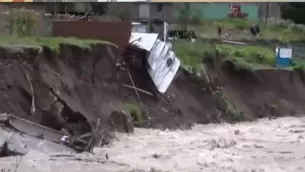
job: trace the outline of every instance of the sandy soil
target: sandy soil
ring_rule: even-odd
[[[178,130],[174,131],[163,131],[151,129],[136,129],[134,134],[129,135],[125,134],[119,134],[119,138],[105,148],[96,148],[94,151],[95,155],[87,154],[70,155],[61,153],[55,154],[54,152],[49,155],[33,151],[22,159],[18,171],[44,172],[51,171],[62,172],[77,171],[104,172],[117,172],[140,171],[144,172],[153,171],[190,172],[210,171],[221,172],[228,172],[232,171],[239,172],[270,172],[292,172],[305,171],[305,117],[301,118],[286,117],[273,120],[263,119],[253,123],[231,124],[223,124],[195,125],[192,130],[182,131]],[[0,158],[0,167],[5,170],[14,169],[16,161],[16,157]]]

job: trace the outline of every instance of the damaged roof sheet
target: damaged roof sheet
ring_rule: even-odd
[[[148,63],[150,67],[147,70],[155,85],[160,93],[165,93],[175,76],[180,66],[180,60],[176,57],[175,53],[171,49],[171,44],[162,41],[158,39],[158,34],[154,33],[132,33],[131,39],[130,39],[129,43],[134,45],[149,52]]]
[[[160,93],[165,93],[169,86],[173,80],[180,66],[180,60],[178,59],[173,51],[171,51],[171,45],[162,41],[158,39],[154,45],[150,53],[149,54],[148,62],[151,67],[148,71],[153,81],[157,88]]]
[[[131,44],[136,45],[136,46],[149,52],[152,48],[156,41],[158,37],[158,34],[154,33],[142,33],[132,32],[131,35],[129,42]]]

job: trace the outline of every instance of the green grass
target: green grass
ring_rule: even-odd
[[[217,89],[219,90],[214,90],[212,93],[212,95],[216,98],[216,102],[218,107],[219,108],[228,115],[229,115],[232,120],[237,121],[241,121],[245,120],[245,114],[244,112],[239,110],[228,98],[225,94],[223,90],[221,89]]]
[[[197,31],[202,38],[209,39],[218,38],[217,31],[217,27],[220,26],[224,27],[224,30],[230,30],[232,33],[232,40],[248,40],[250,41],[255,39],[268,40],[274,40],[278,41],[282,43],[299,42],[305,42],[305,31],[297,28],[294,24],[280,25],[271,25],[267,27],[265,23],[246,20],[247,19],[226,19],[222,20],[213,20],[201,21],[199,25],[193,26]],[[249,30],[252,24],[259,24],[261,32],[259,36],[254,38],[250,35]]]
[[[297,59],[293,61],[292,68],[294,71],[305,71],[305,60],[301,59]]]
[[[226,18],[228,19],[218,20],[205,20],[200,22],[200,25],[204,27],[208,27],[221,26],[227,29],[234,29],[243,30],[247,29],[252,26],[251,25],[255,23],[251,21],[242,19],[236,19]]]
[[[173,47],[174,50],[177,55],[180,59],[182,63],[181,64],[183,68],[189,71],[193,71],[201,73],[203,69],[202,63],[204,58],[204,54],[207,52],[212,52],[213,50],[213,46],[209,44],[205,44],[197,43],[194,44],[189,42],[190,41],[179,40],[177,41],[176,41]]]
[[[218,44],[217,46],[216,44],[216,49],[222,54],[223,54],[230,60],[236,64],[238,64],[241,66],[247,67],[249,68],[250,67],[254,69],[259,66],[265,65],[266,66],[274,66],[275,62],[275,52],[271,48],[256,46],[241,46],[225,44]]]
[[[0,35],[0,45],[5,46],[16,45],[20,45],[39,46],[46,46],[48,47],[55,52],[58,52],[61,44],[65,44],[74,45],[83,48],[89,48],[92,46],[90,45],[99,44],[103,44],[115,46],[117,46],[109,42],[100,40],[91,40],[72,38],[52,37],[18,37],[10,36]]]
[[[270,27],[270,28],[263,30],[262,35],[259,37],[268,40],[277,40],[282,43],[300,42],[305,42],[305,33],[304,31],[296,30],[292,28],[284,28]]]
[[[131,117],[132,117],[135,124],[139,124],[140,125],[144,122],[143,115],[143,114],[139,105],[135,103],[127,102],[126,101],[123,105],[124,110],[130,113]]]
[[[239,66],[243,68],[255,69],[261,67],[272,67],[275,62],[275,54],[273,49],[266,47],[241,45],[221,44],[210,44],[202,42],[192,43],[182,40],[180,40],[175,42],[174,46],[174,50],[179,58],[180,58],[182,67],[189,71],[200,73],[204,72],[203,71],[203,65],[204,59],[207,54],[213,54],[217,50],[223,56],[228,60]]]

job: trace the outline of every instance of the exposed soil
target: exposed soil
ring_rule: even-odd
[[[146,111],[145,116],[150,120],[147,120],[143,127],[164,129],[167,128],[173,129],[178,128],[188,128],[195,123],[202,123],[217,122],[216,115],[218,111],[212,97],[209,92],[208,92],[204,83],[194,79],[185,71],[181,71],[178,77],[174,81],[169,88],[168,91],[157,100],[155,97],[150,96],[140,93],[140,98],[144,105]],[[130,69],[136,86],[154,93],[154,86],[146,71],[139,71]],[[126,102],[133,102],[137,101],[136,95],[134,91],[126,88],[124,88],[122,92]],[[127,74],[121,74],[121,81],[131,85]]]
[[[0,50],[1,65],[0,70],[0,88],[1,86],[0,106],[1,112],[13,114],[31,121],[59,130],[64,129],[73,135],[85,134],[92,131],[96,126],[98,117],[100,120],[100,131],[106,130],[109,115],[112,110],[109,106],[105,106],[108,100],[106,95],[99,85],[101,81],[107,77],[107,66],[114,65],[115,60],[105,54],[105,46],[101,45],[93,47],[89,50],[67,45],[62,45],[59,53],[52,52],[49,48],[31,47],[2,47]],[[104,67],[98,67],[101,63]]]
[[[116,75],[115,61],[118,56],[117,51],[114,47],[103,45],[94,45],[90,50],[68,45],[62,45],[58,53],[52,52],[47,47],[0,47],[0,110],[4,113],[10,113],[34,122],[45,125],[57,130],[65,130],[72,135],[84,134],[94,131],[99,120],[99,135],[106,132],[109,127],[109,116],[115,111],[121,111],[124,107],[124,103],[139,102],[134,90],[118,86],[116,76],[120,83],[132,85],[127,72],[122,71]],[[156,98],[139,92],[141,101],[143,105],[144,119],[142,127],[159,128],[163,129],[188,128],[195,123],[205,123],[226,121],[233,122],[241,115],[243,120],[252,120],[259,117],[272,116],[281,116],[305,114],[305,107],[302,106],[305,100],[303,74],[291,71],[279,70],[249,72],[241,69],[237,69],[230,63],[219,63],[220,65],[211,65],[207,72],[210,83],[205,79],[196,79],[182,69],[166,93],[157,100]],[[155,92],[155,87],[146,71],[130,67],[131,74],[136,86],[150,92]],[[219,100],[215,95],[215,91],[221,91],[223,97],[233,105],[238,114],[230,113],[225,106],[220,105]],[[126,125],[126,132],[132,131],[130,125]],[[105,139],[105,143],[109,142]]]
[[[62,45],[59,53],[51,52],[48,48],[39,49],[39,47],[1,47],[0,85],[1,89],[0,104],[1,112],[13,114],[31,121],[59,130],[65,129],[72,135],[84,134],[91,131],[95,126],[99,118],[101,118],[101,132],[108,128],[108,118],[113,111],[121,111],[125,102],[139,102],[133,89],[123,88],[119,91],[118,85],[113,76],[115,69],[115,59],[111,56],[107,50],[107,46],[103,45],[96,46],[89,50],[67,45]],[[182,72],[171,87],[166,95],[163,96],[158,100],[154,97],[140,93],[140,98],[145,110],[145,123],[141,126],[145,127],[164,128],[182,128],[189,127],[193,122],[207,123],[213,121],[215,106],[209,93],[205,92],[203,86],[197,81],[190,79],[185,72]],[[133,69],[129,69],[136,86],[149,91],[154,92],[155,88],[146,70]],[[127,72],[121,71],[118,76],[121,83],[132,85]],[[113,47],[113,53],[117,52]]]
[[[265,117],[295,116],[304,114],[305,108],[304,109],[305,97],[302,93],[305,91],[304,72],[299,72],[288,70],[266,70],[248,71],[244,69],[236,69],[231,62],[224,62],[222,68],[218,84],[222,89],[229,100],[233,103],[245,114],[245,118],[251,120],[258,118]]]
[[[194,123],[203,123],[234,122],[242,120],[253,120],[264,117],[295,116],[303,115],[305,111],[303,104],[305,103],[305,95],[301,93],[305,92],[304,72],[300,72],[288,70],[263,70],[251,71],[237,67],[232,63],[227,61],[223,62],[214,61],[213,65],[209,62],[206,71],[209,82],[204,77],[200,78],[196,78],[187,72],[182,70],[178,76],[173,82],[164,96],[157,103],[152,97],[150,100],[148,96],[142,96],[141,99],[145,103],[145,107],[149,109],[149,114],[150,119],[143,127],[162,128],[187,128]],[[149,77],[145,79],[141,78],[134,77],[137,86],[149,90],[148,86],[142,82],[148,83]],[[229,114],[227,105],[224,105],[223,99],[227,100],[239,114]],[[135,93],[131,89],[128,98],[135,98]],[[214,94],[217,91],[222,93],[222,98],[220,98]],[[140,73],[145,75],[145,71],[133,72],[139,77]]]

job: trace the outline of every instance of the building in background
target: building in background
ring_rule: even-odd
[[[167,20],[170,23],[175,23],[181,13],[181,9],[187,3],[149,3],[145,0],[144,2],[113,3],[109,2],[106,9],[104,8],[102,3],[97,4],[91,3],[69,3],[69,8],[65,7],[61,8],[62,5],[68,3],[62,3],[54,10],[54,4],[48,3],[4,3],[0,4],[0,19],[4,20],[2,12],[8,11],[13,8],[18,8],[25,7],[37,11],[40,15],[41,20],[39,20],[38,25],[35,31],[38,35],[48,35],[50,31],[50,23],[45,16],[45,13],[57,11],[66,11],[70,12],[72,7],[73,11],[81,11],[84,13],[89,10],[101,12],[96,15],[104,15],[124,17],[128,20],[155,19]],[[279,3],[230,3],[191,3],[189,4],[191,11],[196,12],[196,14],[200,20],[227,19],[232,7],[235,6],[240,6],[240,11],[247,14],[247,19],[252,20],[258,20],[272,17],[279,18],[281,17],[281,9]],[[1,33],[7,33],[3,23],[0,27]]]
[[[198,15],[199,19],[204,20],[219,20],[228,18],[232,8],[235,7],[239,7],[241,12],[247,14],[247,19],[252,20],[258,20],[266,18],[274,17],[279,18],[281,17],[281,12],[279,3],[235,3],[231,2],[217,3],[211,3],[191,3],[190,6],[192,12]],[[158,18],[169,21],[171,23],[177,21],[180,14],[181,9],[185,3],[141,3],[117,4],[113,4],[113,7],[108,10],[112,12],[112,9],[120,9],[119,6],[124,6],[125,11],[128,8],[130,12],[131,18],[135,20],[137,19],[150,18]]]
[[[228,18],[228,15],[233,7],[239,7],[241,12],[247,14],[247,19],[252,20],[257,20],[262,19],[266,17],[280,17],[281,15],[280,5],[277,3],[249,3],[243,2],[237,3],[230,2],[226,3],[201,3],[191,4],[191,8],[195,11],[198,11],[198,14],[201,20],[218,20]]]

